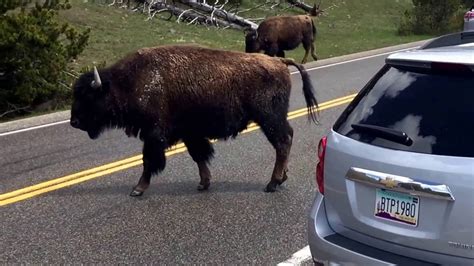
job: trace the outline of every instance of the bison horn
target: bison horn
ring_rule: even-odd
[[[94,65],[94,79],[91,84],[91,87],[96,88],[100,88],[102,84],[101,81],[97,68]]]

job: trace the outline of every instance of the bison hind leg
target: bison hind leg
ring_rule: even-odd
[[[318,59],[316,53],[315,55],[315,50],[314,39],[312,38],[307,38],[303,40],[303,46],[305,50],[305,54],[303,60],[302,59],[302,64],[304,64],[308,61],[307,60],[309,53],[311,53],[311,55],[316,62]]]
[[[318,59],[318,58],[315,52],[315,47],[314,43],[311,43],[311,54],[314,60],[317,61]]]
[[[288,178],[287,174],[288,168],[288,160],[292,144],[293,134],[293,130],[286,119],[286,117],[282,117],[279,122],[273,123],[269,123],[269,121],[265,121],[261,126],[264,133],[269,141],[276,150],[276,159],[273,171],[270,182],[266,185],[265,192],[275,192],[277,187],[285,182]]]
[[[184,139],[184,142],[187,148],[189,153],[194,161],[197,163],[199,171],[200,178],[200,182],[197,188],[200,191],[206,190],[210,187],[211,174],[208,165],[209,161],[213,158],[214,152],[213,146],[208,139],[202,138],[196,138],[192,139]]]

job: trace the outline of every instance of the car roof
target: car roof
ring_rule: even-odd
[[[474,43],[459,45],[449,46],[438,48],[434,48],[423,50],[422,49],[414,50],[393,54],[388,57],[388,61],[396,60],[405,61],[433,62],[453,63],[457,63],[469,65],[474,65]]]
[[[474,31],[469,32],[464,32],[447,35],[434,39],[418,49],[395,53],[387,57],[386,62],[389,64],[396,62],[399,64],[405,62],[410,65],[415,62],[424,63],[434,62],[445,63],[452,63],[468,65],[474,68]]]

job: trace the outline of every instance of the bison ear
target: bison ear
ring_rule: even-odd
[[[101,87],[102,86],[102,82],[100,78],[100,76],[96,67],[94,65],[94,79],[91,83],[91,87],[95,89],[97,89]]]

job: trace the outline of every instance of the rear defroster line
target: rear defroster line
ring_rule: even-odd
[[[142,155],[138,155],[132,157],[79,172],[74,174],[54,179],[31,186],[6,193],[0,195],[0,206],[6,205],[20,201],[55,190],[90,180],[96,178],[134,167],[142,164]],[[328,101],[320,104],[318,110],[320,111],[348,103],[354,98],[356,94],[352,94],[347,96]],[[183,143],[179,143],[166,152],[167,157],[186,151],[186,147]],[[303,108],[288,113],[288,120],[294,119],[303,116],[307,114],[307,108]],[[259,129],[258,125],[252,122],[241,134],[248,133]]]

